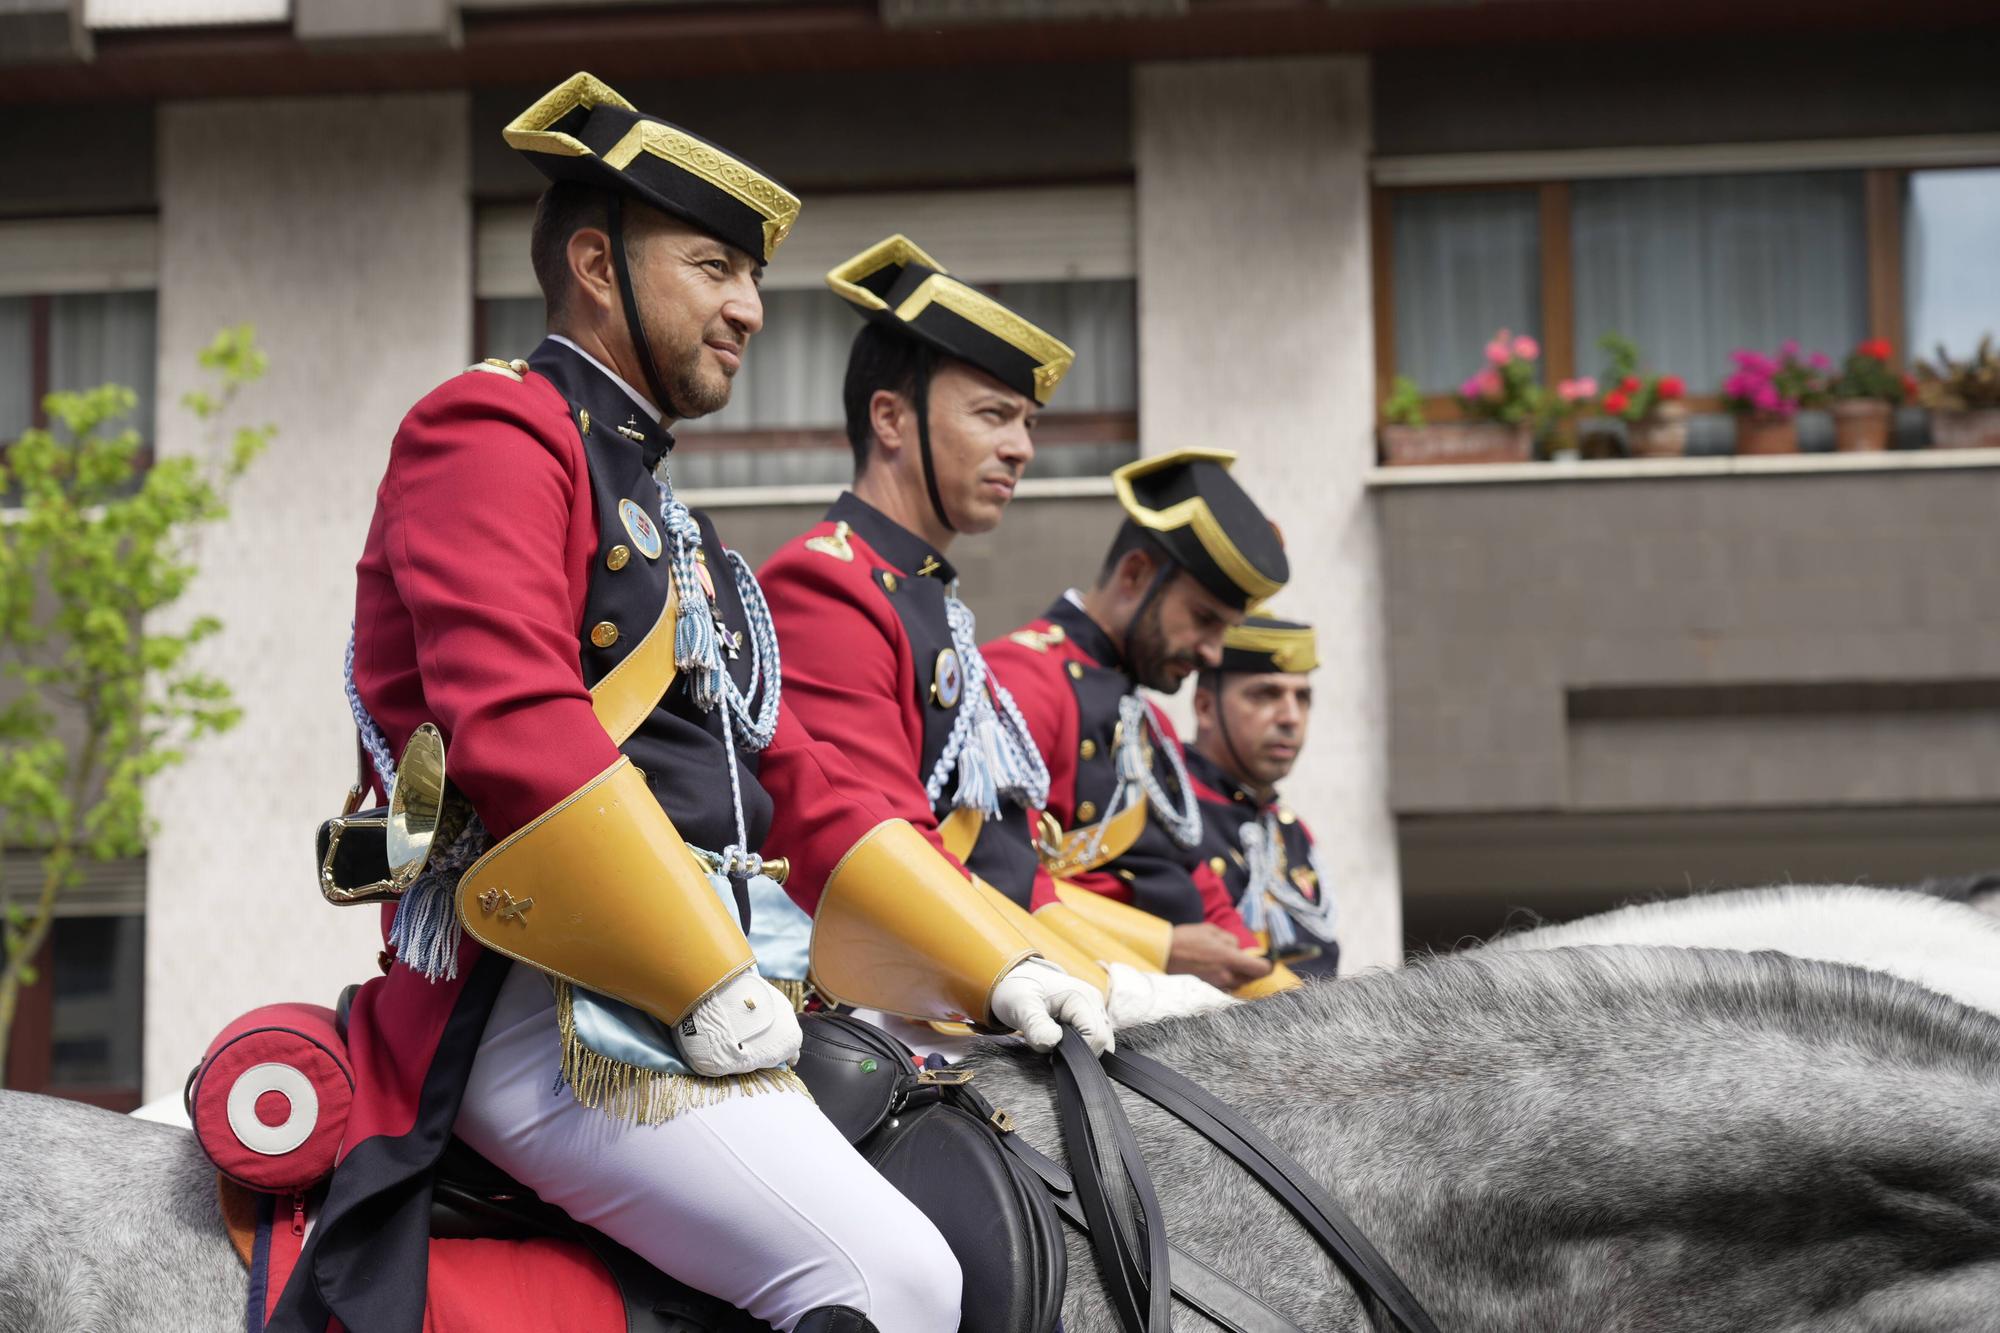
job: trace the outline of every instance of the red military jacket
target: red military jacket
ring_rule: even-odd
[[[1043,617],[982,648],[990,669],[1014,695],[1051,773],[1048,811],[1066,831],[1097,822],[1116,788],[1115,753],[1121,699],[1138,687],[1124,671],[1121,655],[1104,631],[1070,597],[1059,599]],[[1072,876],[1069,883],[1133,904],[1178,925],[1207,921],[1231,931],[1245,947],[1258,947],[1256,936],[1245,927],[1221,881],[1192,848],[1182,848],[1149,811],[1143,831],[1130,849],[1104,866]],[[1151,710],[1166,744],[1180,749],[1172,723],[1155,707]],[[1155,756],[1156,774],[1171,793],[1172,779],[1166,755]]]
[[[643,550],[646,521],[622,516],[624,498],[658,518],[650,471],[672,440],[602,368],[560,342],[545,341],[521,373],[462,373],[414,406],[396,435],[357,575],[355,680],[361,697],[396,752],[420,723],[436,722],[447,740],[448,773],[498,841],[593,779],[620,754],[592,713],[589,688],[655,622],[666,598],[663,566]],[[318,1333],[332,1316],[351,1329],[415,1333],[422,1322],[430,1169],[448,1139],[470,1063],[508,961],[464,941],[456,979],[430,982],[398,961],[359,991],[346,1034],[358,1081],[347,1139],[321,1214],[270,1327]],[[808,912],[841,856],[892,812],[835,749],[819,743],[786,709],[769,748],[739,763],[751,849],[791,858],[790,892]],[[680,679],[624,747],[688,842],[717,851],[735,836],[719,717],[694,708]],[[698,516],[724,640],[737,644],[746,627],[725,554],[712,526]],[[750,655],[739,651],[729,666],[743,682]]]
[[[844,493],[815,527],[780,548],[759,572],[785,655],[785,699],[815,736],[837,747],[896,814],[934,838],[942,817],[950,814],[953,781],[948,779],[935,805],[925,787],[957,719],[966,669],[953,645],[945,601],[957,573],[937,550],[851,493]],[[1054,900],[1054,886],[1033,847],[1028,810],[1004,800],[1002,817],[987,824],[966,859],[968,868],[1031,912]]]

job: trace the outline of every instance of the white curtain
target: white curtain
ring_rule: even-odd
[[[0,297],[0,445],[15,440],[32,424],[32,352],[30,334],[30,300],[25,297]]]
[[[1426,393],[1450,392],[1483,365],[1483,346],[1499,328],[1539,336],[1541,322],[1538,194],[1534,189],[1506,189],[1402,193],[1394,198],[1392,223],[1395,371],[1414,379]]]
[[[57,295],[50,300],[50,388],[57,391],[90,389],[106,383],[120,384],[136,390],[139,400],[130,422],[146,441],[154,438],[157,308],[154,291]]]
[[[1685,377],[1691,393],[1713,392],[1729,372],[1728,352],[1741,346],[1770,352],[1791,338],[1838,361],[1867,334],[1867,268],[1862,175],[1857,172],[1670,177],[1578,182],[1572,189],[1577,365],[1587,373],[1601,368],[1597,338],[1614,331],[1634,339],[1653,368]]]
[[[1971,355],[1983,335],[2000,333],[2000,169],[1922,171],[1911,173],[1905,218],[1908,353],[1930,360],[1941,343],[1958,360]]]

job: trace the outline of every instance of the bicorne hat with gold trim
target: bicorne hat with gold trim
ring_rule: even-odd
[[[1227,673],[1267,674],[1272,673],[1309,673],[1319,666],[1315,631],[1310,625],[1254,614],[1225,632],[1220,671]]]
[[[826,278],[832,290],[855,306],[870,321],[906,333],[943,354],[972,365],[1045,406],[1075,359],[1070,347],[993,298],[955,278],[907,237],[897,234],[882,241],[830,271]]]
[[[796,221],[801,201],[758,169],[682,128],[637,110],[613,89],[588,73],[578,73],[553,89],[506,126],[504,138],[552,182],[575,181],[633,198],[690,223],[763,262],[770,261]]]
[[[1289,579],[1289,565],[1278,529],[1230,475],[1235,453],[1221,450],[1189,449],[1128,463],[1112,473],[1115,492],[1129,519],[1148,531],[1177,564],[1228,605],[1243,610],[1275,595]]]

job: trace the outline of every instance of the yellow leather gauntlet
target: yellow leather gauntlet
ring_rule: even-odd
[[[466,930],[485,947],[634,1006],[675,1026],[709,993],[754,963],[750,946],[729,910],[629,759],[623,756],[596,778],[494,847],[461,877],[456,895]]]
[[[1162,973],[1166,970],[1172,947],[1173,925],[1165,919],[1101,894],[1059,881],[1056,885],[1057,899],[1085,922],[1109,935],[1141,960],[1148,970]]]
[[[991,989],[1016,964],[1037,952],[1018,926],[983,896],[907,820],[891,819],[875,827],[843,857],[828,880],[815,916],[811,947],[812,980],[821,994],[835,1001],[923,1021],[988,1021]]]

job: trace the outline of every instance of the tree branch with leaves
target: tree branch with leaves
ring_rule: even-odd
[[[138,396],[119,385],[47,395],[44,406],[50,429],[29,429],[0,460],[0,603],[0,842],[36,853],[38,886],[24,893],[0,876],[0,1083],[21,990],[37,981],[36,963],[51,935],[61,896],[80,882],[88,863],[139,856],[153,827],[144,798],[146,781],[184,761],[192,743],[232,728],[241,717],[227,682],[193,665],[192,650],[223,628],[214,616],[196,615],[174,627],[169,618],[196,577],[199,533],[228,515],[228,494],[275,436],[275,426],[226,426],[232,402],[267,369],[250,326],[222,331],[198,356],[210,387],[184,395],[182,405],[204,425],[201,449],[142,466],[142,438],[129,421]]]

